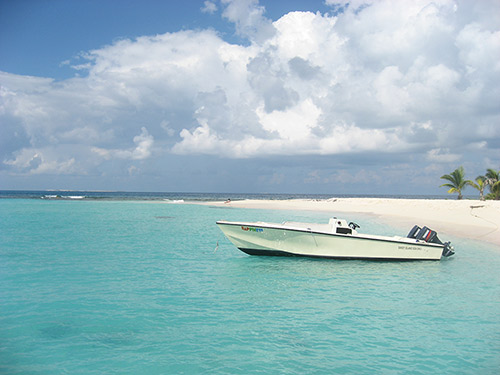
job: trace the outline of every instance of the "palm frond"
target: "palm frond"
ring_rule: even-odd
[[[440,187],[444,187],[455,188],[455,187],[454,185],[449,183],[445,183],[445,184],[440,185]]]
[[[465,175],[464,168],[461,166],[449,174],[445,174],[440,178],[450,182],[440,186],[449,187],[448,193],[453,193],[458,192],[458,199],[462,199],[462,190],[468,185],[472,183],[471,181],[465,179]]]

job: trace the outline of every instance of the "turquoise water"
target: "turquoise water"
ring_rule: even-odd
[[[0,374],[193,374],[201,373],[234,374],[329,374],[334,373],[379,374],[499,374],[500,363],[500,250],[483,244],[452,238],[458,254],[440,262],[380,262],[251,257],[240,252],[225,239],[215,224],[217,219],[282,221],[287,220],[327,220],[328,214],[216,208],[205,206],[126,201],[52,201],[16,199],[1,199],[0,204]],[[398,234],[362,216],[351,216],[367,233]]]

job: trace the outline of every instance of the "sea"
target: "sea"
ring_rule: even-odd
[[[454,243],[456,255],[439,261],[370,261],[248,256],[237,249],[225,238],[215,224],[216,220],[229,220],[282,222],[286,220],[324,222],[336,213],[244,209],[191,203],[231,199],[287,199],[296,198],[323,199],[331,196],[252,194],[154,193],[42,191],[37,192],[0,191],[0,374],[500,374],[500,249],[496,246],[461,238],[446,238]],[[406,235],[372,217],[356,214],[345,218],[359,224],[365,233]]]

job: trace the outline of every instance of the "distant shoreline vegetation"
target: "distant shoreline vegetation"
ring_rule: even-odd
[[[486,174],[484,175],[477,176],[474,181],[468,180],[465,177],[465,171],[462,165],[449,174],[441,176],[441,178],[449,182],[439,186],[449,188],[448,192],[449,194],[458,193],[458,200],[463,199],[462,191],[468,186],[471,186],[479,191],[479,200],[500,200],[500,170],[496,170],[491,168],[487,169]],[[485,188],[489,188],[490,194],[484,195]]]
[[[80,201],[106,200],[111,201],[161,201],[169,203],[194,202],[226,201],[228,198],[232,201],[243,200],[285,200],[300,199],[323,200],[334,198],[370,198],[393,199],[436,199],[445,200],[451,198],[447,195],[434,195],[362,194],[311,194],[289,193],[204,193],[182,192],[141,192],[107,191],[69,190],[52,190],[0,190],[0,199],[36,199],[47,200]],[[474,196],[463,196],[467,199],[478,199]]]

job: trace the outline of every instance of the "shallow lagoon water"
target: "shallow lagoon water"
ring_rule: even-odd
[[[232,246],[215,225],[215,220],[327,221],[327,213],[251,210],[193,205],[127,201],[57,201],[2,199],[0,205],[0,373],[19,374],[113,374],[218,373],[222,374],[279,373],[436,374],[497,374],[500,366],[500,250],[481,243],[451,237],[458,254],[438,262],[378,262],[247,256]],[[350,216],[366,233],[400,234],[364,216]]]

